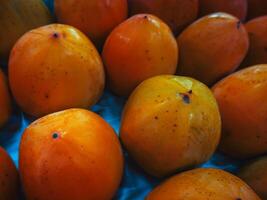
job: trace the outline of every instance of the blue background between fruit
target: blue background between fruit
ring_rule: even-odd
[[[163,180],[160,180],[152,177],[144,173],[125,152],[125,167],[124,176],[120,187],[114,199],[117,200],[143,200],[150,190]],[[28,124],[35,119],[29,117],[24,114],[14,105],[16,109],[8,123],[4,128],[0,130],[0,145],[4,147],[9,153],[18,167],[18,151],[20,139],[24,129]],[[124,98],[120,98],[114,95],[110,92],[106,90],[99,103],[95,105],[92,109],[95,112],[101,115],[115,130],[118,134],[120,123],[120,118],[123,107],[125,100]],[[217,168],[224,169],[231,172],[235,172],[239,167],[242,164],[219,153],[216,153],[210,160],[200,167],[212,167]],[[53,10],[53,0],[44,0],[46,4],[47,4],[51,11]]]

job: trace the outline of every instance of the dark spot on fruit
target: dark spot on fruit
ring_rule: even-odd
[[[175,127],[177,127],[177,124],[172,125]]]
[[[189,90],[188,93],[191,94],[194,92],[191,90]]]
[[[239,29],[241,25],[241,21],[238,21],[237,24],[237,29]]]
[[[45,98],[48,99],[49,98],[49,94],[45,94]]]
[[[53,38],[57,39],[59,36],[60,35],[56,32],[54,32],[52,36],[53,36]]]
[[[145,14],[144,19],[148,19],[148,16],[146,15]]]
[[[236,200],[243,200],[241,198],[237,198]]]
[[[158,116],[155,116],[154,119],[157,120],[158,120]]]
[[[181,93],[180,96],[181,96],[184,103],[189,104],[190,104],[190,96],[187,94]]]
[[[53,133],[52,136],[53,139],[55,139],[59,138],[59,134],[57,133]]]

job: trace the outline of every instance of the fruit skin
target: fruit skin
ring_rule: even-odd
[[[177,74],[180,75],[184,75],[196,78],[198,80],[203,82],[208,85],[215,83],[218,79],[228,74],[237,68],[241,63],[247,52],[249,44],[247,32],[244,27],[237,18],[225,13],[215,13],[204,17],[195,22],[182,32],[182,33],[177,39],[180,50],[180,56]]]
[[[248,19],[252,19],[260,16],[267,15],[267,1],[265,0],[247,0],[248,2]]]
[[[267,152],[267,126],[266,122],[267,104],[266,100],[267,96],[266,89],[267,91],[267,65],[257,65],[252,67],[241,70],[225,78],[215,85],[212,90],[218,102],[222,119],[223,131],[220,147],[220,150],[233,157],[238,158],[246,158],[259,155]]]
[[[11,101],[10,97],[6,80],[6,76],[5,78],[4,74],[0,68],[0,127],[1,127],[6,123],[10,116],[11,112]]]
[[[247,184],[251,186],[252,189],[264,200],[266,200],[267,198],[267,193],[266,189],[267,181],[267,157],[265,156],[266,157],[262,157],[254,161],[242,168],[238,175],[240,178],[244,180]]]
[[[143,13],[153,14],[157,16],[168,24],[174,33],[176,34],[180,33],[183,29],[191,23],[197,18],[199,6],[199,0],[185,0],[187,1],[181,0],[128,0],[129,4],[130,11],[130,15],[133,15]]]
[[[176,70],[178,58],[178,49],[176,41],[171,31],[167,25],[158,18],[152,15],[144,14],[140,14],[132,17],[115,28],[109,36],[104,46],[102,57],[105,65],[110,87],[114,93],[122,96],[126,96],[130,94],[136,86],[146,79],[161,74],[174,74]]]
[[[1,0],[0,13],[0,23],[2,31],[0,33],[0,60],[7,61],[10,52],[13,46],[18,39],[26,32],[34,28],[48,24],[52,22],[52,18],[47,8],[42,0],[28,0],[24,1],[18,0]]]
[[[19,188],[19,178],[17,170],[13,162],[5,150],[1,147],[0,148],[0,180],[1,184],[0,191],[0,200],[18,200]]]
[[[211,0],[199,0],[200,8],[200,16],[204,16],[212,13],[219,12],[225,12],[230,14],[238,18],[243,21],[246,19],[247,11],[247,0],[215,0],[217,1]]]
[[[206,200],[210,199],[215,200],[231,200],[229,199],[238,200],[261,200],[255,193],[247,184],[237,177],[227,172],[222,170],[209,168],[205,169],[204,168],[200,168],[189,171],[181,173],[168,179],[156,188],[147,196],[146,200],[161,200],[165,199],[172,200]]]
[[[33,200],[37,198],[39,200],[98,200],[110,200],[115,193],[119,185],[122,176],[123,168],[123,157],[119,141],[114,131],[101,117],[94,113],[83,109],[69,109],[46,116],[34,122],[24,131],[21,142],[20,147],[19,167],[24,188],[26,194],[27,200]]]
[[[140,84],[131,95],[127,102],[123,112],[120,134],[121,139],[125,147],[130,154],[145,171],[154,176],[160,177],[169,175],[179,170],[203,163],[210,158],[219,143],[221,124],[219,112],[217,104],[210,90],[203,84],[191,78],[165,75],[151,78]]]
[[[98,47],[101,47],[109,33],[119,24],[124,21],[127,17],[128,11],[127,4],[127,0],[78,0],[80,1],[72,0],[55,0],[54,2],[56,15],[60,23],[68,24],[73,26],[79,29],[85,33]]]
[[[250,21],[245,24],[245,27],[248,33],[250,42],[250,45],[248,53],[242,65],[244,67],[246,67],[258,64],[262,64],[267,63],[267,37],[266,39],[267,31],[267,16],[262,16],[264,17],[259,17],[254,19]]]
[[[37,117],[53,112],[75,107],[80,108],[86,108],[91,106],[97,102],[103,91],[105,79],[103,65],[100,56],[95,48],[85,35],[73,27],[66,25],[56,24],[52,24],[31,31],[27,33],[17,42],[12,51],[9,63],[9,79],[12,92],[17,102],[21,107],[24,112]]]

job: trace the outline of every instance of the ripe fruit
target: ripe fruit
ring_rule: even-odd
[[[20,146],[19,169],[20,169],[22,181],[27,200],[101,200],[110,200],[115,193],[119,185],[122,176],[123,168],[123,157],[119,141],[113,129],[99,116],[90,111],[79,109],[71,109],[48,115],[34,122],[24,131]]]
[[[130,12],[131,15],[138,14],[142,13],[153,14],[157,16],[168,24],[172,30],[175,34],[180,33],[185,27],[191,23],[196,19],[198,14],[199,0],[189,0],[191,1],[185,0],[128,0],[129,4]]]
[[[223,133],[220,148],[222,151],[231,156],[238,158],[245,158],[255,156],[267,152],[267,125],[266,121],[267,107],[267,100],[266,102],[267,94],[267,65],[256,65],[256,66],[244,69],[229,76],[222,80],[213,87],[214,94],[218,102],[222,119]]]
[[[250,187],[240,179],[233,175],[229,173],[222,170],[216,169],[206,169],[195,169],[190,171],[184,172],[173,177],[164,182],[150,193],[146,199],[147,200],[161,200],[165,199],[172,200],[206,200],[210,199],[215,200],[261,200]]]
[[[212,84],[222,77],[228,74],[234,70],[239,66],[246,54],[248,49],[248,45],[249,45],[247,32],[241,22],[237,18],[225,13],[214,13],[200,19],[183,31],[183,33],[177,38],[180,50],[180,56],[177,74],[193,77],[209,85]]]
[[[7,84],[5,77],[1,69],[0,70],[0,127],[4,125],[7,121],[10,116],[11,112],[11,102]]]
[[[10,52],[13,46],[18,39],[26,32],[34,28],[48,24],[52,22],[52,18],[47,8],[44,4],[42,0],[28,0],[24,1],[18,0],[2,0],[0,8],[0,23],[1,27],[0,38],[0,60],[7,60]]]
[[[101,59],[96,49],[86,36],[73,27],[67,25],[53,24],[30,31],[27,33],[17,42],[12,51],[9,63],[9,79],[12,92],[17,102],[21,107],[24,112],[37,117],[57,111],[75,107],[86,108],[96,103],[102,93],[104,86],[104,72]]]
[[[103,55],[102,55],[109,81],[109,86],[116,94],[125,96],[130,94],[134,88],[144,80],[155,75],[166,74],[174,74],[176,70],[178,55],[178,48],[175,39],[167,25],[158,18],[152,15],[140,14],[132,17],[115,28],[109,36],[104,46]]]
[[[267,16],[262,16],[264,17],[259,17],[252,20],[248,22],[245,26],[248,33],[249,34],[250,44],[249,50],[245,60],[243,64],[244,67],[252,66],[253,65],[267,63],[267,37],[266,39],[267,31]]]
[[[239,177],[243,179],[246,183],[252,187],[255,191],[263,200],[267,199],[267,192],[266,188],[267,182],[267,158],[266,156],[252,162],[244,167],[243,167],[239,173]]]
[[[72,0],[55,0],[55,10],[58,20],[62,23],[71,25],[79,29],[89,36],[89,37],[99,48],[103,44],[106,38],[113,28],[119,24],[127,18],[127,0],[110,0],[112,1],[104,0],[78,0],[80,1]]]
[[[191,78],[165,75],[154,77],[147,80],[140,84],[131,95],[124,109],[120,132],[120,136],[125,147],[130,154],[145,171],[154,176],[160,177],[169,175],[179,170],[203,163],[214,153],[220,138],[220,134],[221,122],[217,104],[210,90],[203,84]]]
[[[13,162],[5,150],[1,147],[0,148],[0,184],[1,182],[0,189],[0,199],[3,200],[18,200],[19,188],[19,178],[17,170]]]
[[[200,0],[200,16],[202,16],[213,13],[218,12],[225,12],[230,14],[238,18],[243,21],[246,19],[247,11],[247,0]]]

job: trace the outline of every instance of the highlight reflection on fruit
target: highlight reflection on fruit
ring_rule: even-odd
[[[27,33],[17,42],[12,51],[9,62],[9,79],[12,92],[17,102],[24,112],[37,117],[53,112],[75,107],[82,108],[86,108],[92,106],[100,97],[103,91],[104,85],[104,71],[101,59],[97,51],[93,45],[85,35],[75,28],[67,25],[55,24],[45,26],[33,30]]]
[[[20,145],[19,167],[24,190],[28,200],[101,200],[110,200],[113,196],[119,186],[123,170],[123,160],[122,153],[119,141],[114,131],[101,117],[94,113],[83,109],[70,109],[48,115],[34,122],[24,131]]]
[[[125,147],[130,154],[145,171],[154,176],[160,177],[169,175],[179,170],[197,165],[207,161],[214,152],[218,144],[220,138],[221,124],[219,112],[217,104],[210,90],[203,84],[191,78],[175,76],[166,76],[153,77],[140,84],[133,92],[128,100],[123,113],[120,132],[120,136]]]

